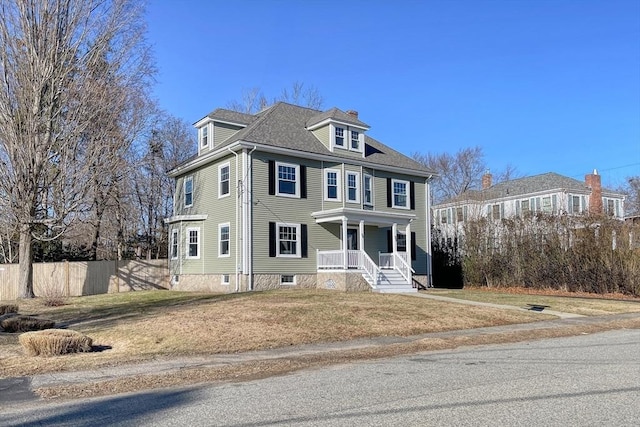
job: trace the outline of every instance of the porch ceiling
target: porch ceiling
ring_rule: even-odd
[[[380,227],[386,227],[394,225],[392,224],[406,225],[416,218],[416,214],[377,211],[347,208],[338,208],[336,209],[326,210],[322,211],[312,212],[311,216],[316,219],[316,223],[326,223],[331,222],[340,223],[345,218],[350,222],[358,222],[362,220],[368,225],[376,225]]]

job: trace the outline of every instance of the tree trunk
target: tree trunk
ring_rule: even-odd
[[[34,298],[35,296],[33,287],[32,244],[32,239],[30,226],[27,224],[22,224],[20,228],[19,255],[19,298]]]

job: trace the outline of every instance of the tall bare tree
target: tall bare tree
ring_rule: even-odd
[[[264,94],[260,88],[244,89],[239,100],[235,100],[228,103],[227,108],[236,111],[249,114],[253,114],[279,101],[281,101],[305,107],[316,109],[321,109],[324,102],[323,98],[318,89],[312,86],[307,86],[303,83],[297,81],[292,84],[290,88],[284,88],[279,96],[269,98]]]
[[[112,84],[125,88],[139,77],[141,64],[149,63],[145,48],[142,8],[136,0],[1,0],[0,8],[0,190],[9,196],[10,209],[19,229],[19,278],[20,298],[34,297],[32,270],[32,239],[55,239],[73,222],[84,217],[91,207],[87,199],[87,182],[98,166],[97,157],[111,155],[108,148],[99,151],[93,147],[101,142],[89,137],[101,117],[123,104],[112,98],[114,93],[106,89]]]
[[[413,153],[413,158],[438,174],[438,178],[433,182],[432,193],[435,203],[455,197],[469,190],[481,188],[482,176],[488,171],[484,157],[483,149],[478,146],[461,149],[454,154],[446,153],[435,154],[431,153]],[[495,183],[516,178],[521,175],[513,165],[507,165],[503,171],[493,174]]]

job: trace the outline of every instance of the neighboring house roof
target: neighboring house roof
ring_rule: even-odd
[[[521,196],[529,194],[545,192],[556,190],[571,193],[586,194],[590,194],[591,190],[587,187],[585,182],[551,172],[548,173],[515,179],[501,182],[482,190],[470,190],[456,197],[447,200],[437,205],[444,205],[454,203],[459,203],[465,201],[485,201],[503,198]],[[616,197],[623,197],[623,195],[612,190],[602,188],[603,195],[610,195]]]
[[[339,121],[351,123],[361,127],[369,127],[351,115],[334,108],[325,112],[281,102],[279,102],[255,115],[249,115],[221,109],[214,110],[208,117],[225,121],[238,120],[244,120],[246,127],[238,131],[232,136],[215,147],[217,152],[237,142],[243,142],[282,148],[298,151],[303,158],[305,153],[324,155],[334,157],[339,161],[347,160],[351,161],[358,160],[348,153],[332,152],[307,129],[309,123],[330,118],[339,118]],[[422,176],[434,175],[434,173],[418,162],[407,156],[396,151],[365,134],[365,156],[362,160],[373,165],[377,165],[405,169],[408,174],[417,173]],[[174,172],[187,163],[194,161],[193,158],[175,168]]]

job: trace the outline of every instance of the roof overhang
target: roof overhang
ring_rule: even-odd
[[[198,214],[194,215],[180,215],[174,216],[164,219],[165,224],[171,224],[179,222],[194,221],[203,221],[207,219],[209,215],[205,214]]]
[[[418,217],[414,214],[391,212],[366,210],[349,208],[338,208],[334,209],[312,212],[311,216],[315,218],[316,223],[339,223],[346,219],[349,222],[358,222],[363,221],[368,225],[375,225],[379,227],[386,227],[394,225],[392,224],[406,225]]]

